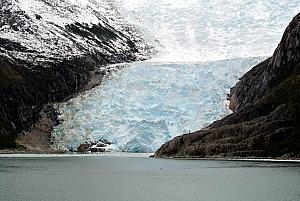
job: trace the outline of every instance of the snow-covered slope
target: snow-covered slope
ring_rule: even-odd
[[[107,58],[111,57],[117,60],[130,52],[135,52],[130,57],[136,57],[143,58],[144,48],[146,48],[143,44],[140,38],[136,34],[133,27],[128,27],[123,20],[118,14],[114,7],[105,1],[79,0],[1,0],[2,4],[0,9],[0,38],[8,40],[19,44],[27,50],[25,51],[16,50],[9,52],[15,57],[23,59],[36,61],[37,53],[39,60],[44,57],[65,58],[83,55],[88,53],[97,54],[100,58],[102,54]],[[8,46],[2,45],[1,49],[10,50]]]
[[[133,24],[143,30],[144,36],[155,45],[160,52],[159,56],[154,59],[157,61],[180,62],[211,61],[239,58],[263,56],[270,56],[273,50],[277,45],[287,24],[290,22],[291,18],[299,12],[300,8],[300,0],[183,0],[113,0],[119,3],[120,13],[125,16]]]

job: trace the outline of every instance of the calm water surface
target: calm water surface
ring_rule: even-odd
[[[7,201],[72,201],[104,200],[109,201],[132,201],[136,200],[143,201],[188,201],[193,200],[202,201],[300,201],[300,164],[294,163],[231,161],[185,160],[168,160],[137,157],[95,156],[97,157],[52,157],[0,158],[0,201]]]

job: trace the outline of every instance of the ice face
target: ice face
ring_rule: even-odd
[[[56,145],[59,149],[75,148],[81,143],[88,140],[97,140],[103,138],[114,143],[119,150],[133,152],[153,152],[163,143],[177,135],[194,131],[203,127],[230,112],[226,102],[226,95],[230,88],[245,71],[255,64],[262,60],[262,58],[254,58],[252,59],[238,59],[204,63],[161,63],[141,62],[129,65],[118,71],[108,78],[99,86],[59,106],[64,121],[54,130],[53,134],[57,140]]]
[[[105,0],[116,7],[120,15],[139,29],[142,36],[159,51],[157,56],[147,62],[141,62],[128,65],[108,78],[99,86],[65,103],[58,105],[63,123],[54,129],[55,147],[61,149],[73,148],[87,140],[96,140],[103,138],[113,142],[116,150],[135,152],[152,152],[165,142],[178,135],[199,130],[230,112],[226,100],[226,95],[242,74],[247,70],[264,59],[259,56],[270,56],[278,43],[287,24],[300,9],[300,0],[269,1],[257,0],[189,0],[185,1],[173,0]]]

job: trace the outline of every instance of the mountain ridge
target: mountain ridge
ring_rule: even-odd
[[[64,100],[99,83],[109,71],[106,65],[147,59],[150,49],[138,34],[134,27],[126,23],[113,7],[105,1],[101,2],[92,1],[62,0],[58,1],[38,0],[29,1],[25,0],[2,0],[0,11],[0,80],[0,148],[15,148],[19,143],[23,146],[23,142],[16,142],[16,137],[25,138],[31,135],[30,130],[37,134],[37,129],[43,133],[33,137],[38,138],[49,138],[53,125],[57,124],[54,110],[47,107],[51,103]],[[34,149],[42,150],[42,148],[29,146]],[[25,140],[25,148],[28,140]],[[39,121],[43,119],[44,123]]]

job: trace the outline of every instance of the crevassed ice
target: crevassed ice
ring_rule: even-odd
[[[153,152],[162,144],[177,135],[194,131],[205,126],[213,121],[230,112],[226,104],[226,94],[239,77],[250,67],[263,59],[261,58],[254,58],[250,59],[237,59],[206,63],[190,63],[186,64],[176,63],[160,63],[142,62],[129,65],[114,74],[99,86],[79,96],[60,105],[61,117],[64,121],[54,129],[53,134],[56,140],[55,147],[62,149],[74,149],[81,143],[88,140],[97,140],[104,138],[114,143],[116,150],[135,152]]]

